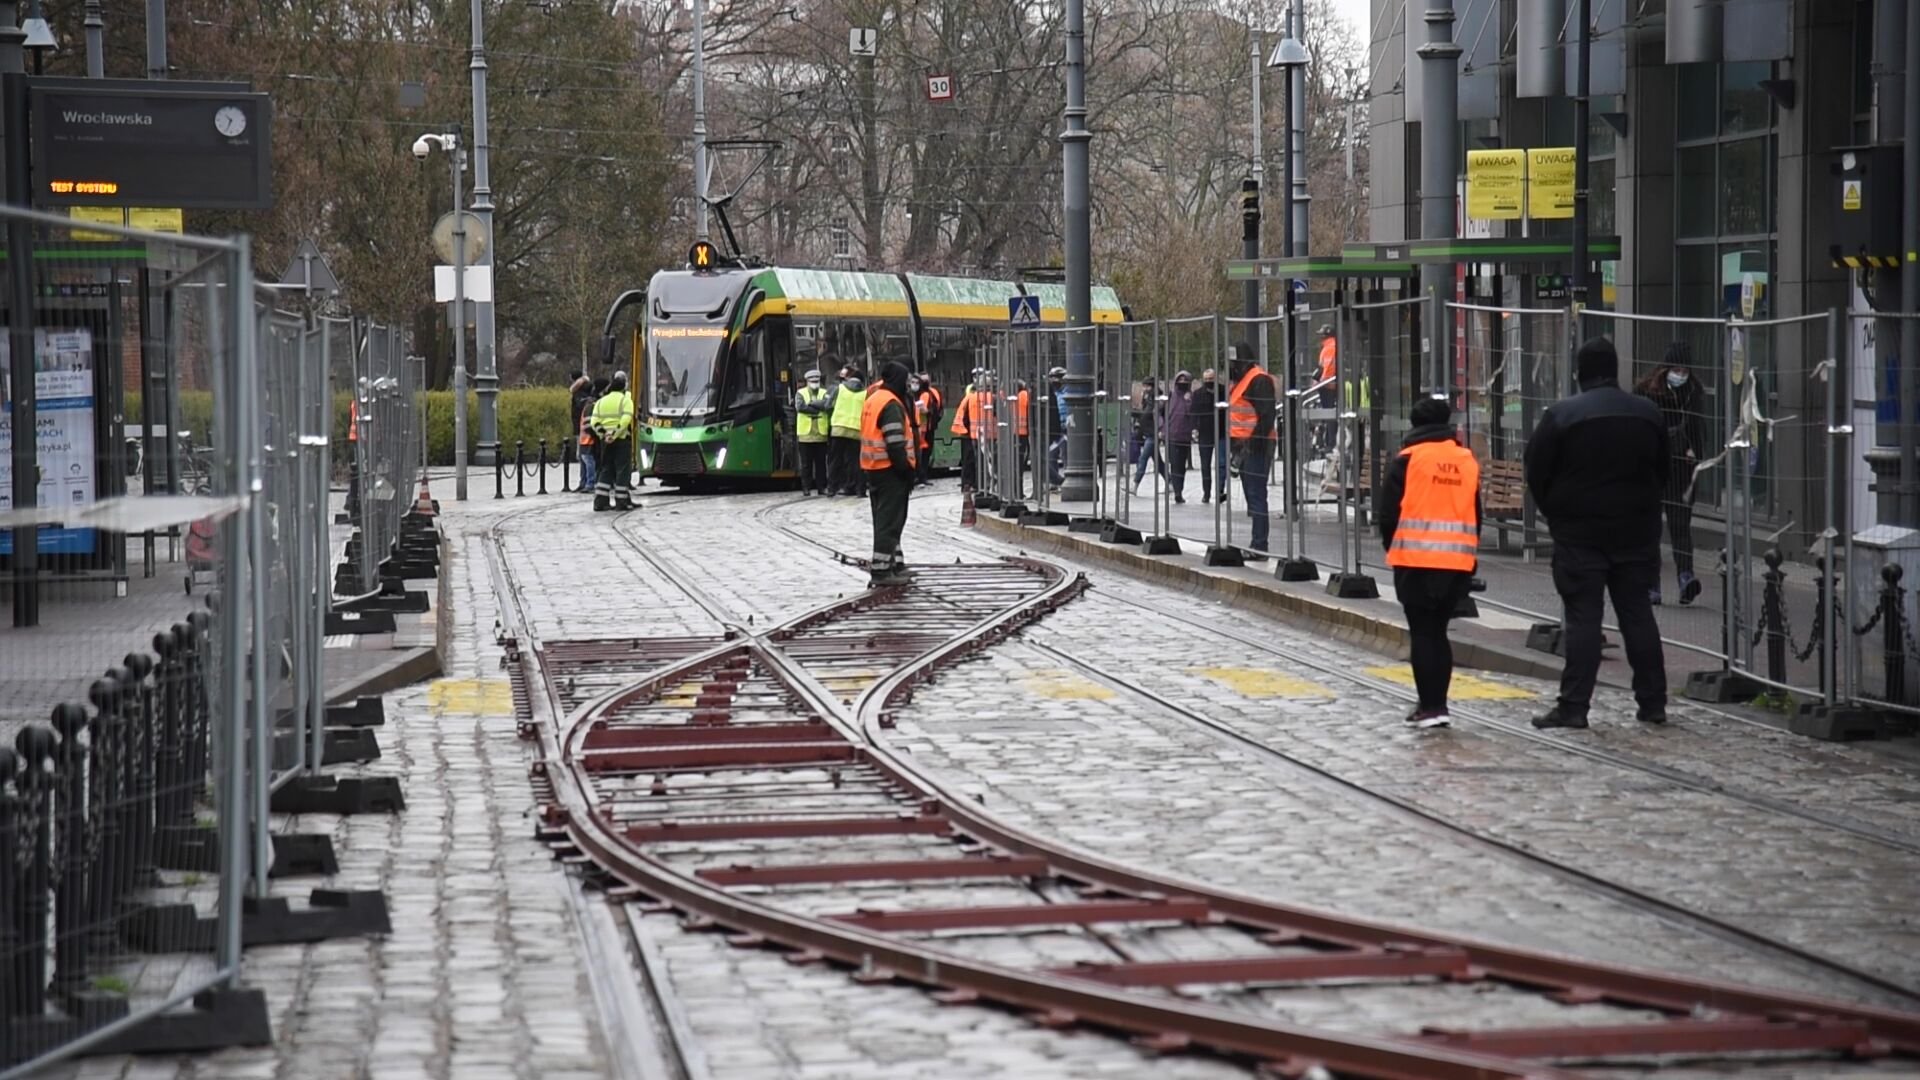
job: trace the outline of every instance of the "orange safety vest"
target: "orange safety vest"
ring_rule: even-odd
[[[1229,400],[1228,433],[1230,439],[1247,439],[1253,437],[1258,421],[1257,411],[1247,396],[1247,390],[1255,378],[1271,378],[1260,366],[1254,365],[1232,387]]]
[[[1030,396],[1029,391],[1022,389],[1016,394],[1015,435],[1020,438],[1026,438],[1029,434],[1029,418]]]
[[[977,425],[976,393],[969,392],[965,394],[956,409],[950,427],[951,434],[964,438],[974,438],[974,429]]]
[[[979,428],[975,434],[975,439],[994,440],[999,436],[996,415],[996,393],[988,391],[975,391],[974,415],[979,419]]]
[[[916,397],[916,416],[919,435],[919,445],[924,449],[931,447],[934,434],[931,429],[931,420],[943,402],[936,388],[929,386]]]
[[[1471,451],[1450,440],[1418,443],[1399,451],[1408,463],[1399,519],[1386,556],[1388,566],[1473,572],[1477,566],[1478,521],[1476,503],[1481,467]]]
[[[883,409],[890,403],[901,405],[902,423],[907,423],[908,412],[904,402],[882,385],[870,391],[865,402],[861,417],[860,465],[864,471],[884,471],[892,467],[880,419]],[[910,466],[917,466],[916,446],[910,432],[903,432],[907,437],[905,441],[905,453]]]
[[[1334,378],[1336,374],[1337,356],[1337,342],[1335,338],[1329,337],[1323,339],[1319,353],[1320,377],[1322,381]]]

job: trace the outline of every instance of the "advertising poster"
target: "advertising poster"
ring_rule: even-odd
[[[44,328],[35,330],[37,442],[39,477],[37,500],[39,506],[87,506],[96,500],[93,332],[84,328]],[[15,380],[22,375],[13,368],[10,339],[4,328],[0,328],[0,439],[0,510],[12,508],[13,449],[12,405]],[[87,554],[95,551],[95,530],[43,527],[38,546],[42,553]],[[0,554],[12,553],[11,531],[0,530]]]

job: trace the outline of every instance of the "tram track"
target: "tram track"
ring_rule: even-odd
[[[1022,636],[1024,645],[1052,658],[1094,682],[1105,685],[1178,720],[1199,727],[1270,762],[1384,806],[1436,830],[1486,847],[1505,857],[1616,903],[1693,929],[1767,957],[1911,1003],[1920,1003],[1920,990],[1811,949],[1585,869],[1463,823],[1402,796],[1382,791],[1253,736],[1233,724],[1180,704],[1097,661],[1076,654],[1071,648],[1041,640],[1054,634],[1043,630]],[[1911,854],[1920,854],[1920,845],[1889,832],[1763,796],[1749,796],[1676,770],[1550,738],[1476,709],[1454,705],[1455,715],[1508,735],[1643,774],[1699,792],[1732,798],[1761,809],[1840,831]],[[1415,695],[1387,680],[1365,675],[1213,623],[1203,622],[1124,596],[1102,591],[1098,601],[1119,604],[1240,645],[1321,675],[1340,679],[1376,695],[1412,702]],[[822,540],[785,525],[774,524],[783,533],[846,561],[847,556]],[[794,504],[789,502],[762,509],[757,517]]]
[[[611,900],[665,903],[686,913],[692,926],[724,926],[740,945],[778,944],[798,962],[832,959],[869,978],[903,979],[940,990],[947,1001],[988,1000],[1029,1012],[1044,1024],[1083,1024],[1131,1033],[1154,1049],[1207,1048],[1298,1076],[1319,1065],[1343,1075],[1391,1077],[1571,1077],[1538,1057],[1605,1058],[1622,1051],[1855,1050],[1920,1054],[1920,1016],[1582,962],[1294,908],[1125,867],[1006,825],[885,748],[882,733],[917,685],[1040,617],[1085,586],[1056,564],[1024,560],[927,567],[914,585],[843,598],[770,628],[746,628],[681,569],[627,537],[649,564],[728,630],[718,641],[685,641],[639,659],[626,685],[565,706],[543,663],[566,643],[531,639],[521,598],[495,545],[494,566],[510,659],[520,667],[529,722],[522,732],[540,741],[543,838],[612,879]],[[1669,1019],[1619,1028],[1430,1032],[1421,1037],[1334,1035],[1228,1009],[1132,990],[1189,983],[1292,982],[1383,976],[1495,982],[1503,989],[1556,994],[1569,1003],[1599,1001]],[[1227,927],[1265,950],[1208,961],[1122,963],[1030,971],[972,960],[962,951],[900,936],[911,929],[1095,925]],[[762,901],[781,884],[983,877],[1073,884],[1079,899],[1037,906],[866,911],[821,918]],[[809,838],[878,835],[924,837],[963,857],[836,863]],[[667,853],[696,840],[777,837],[779,864],[688,869]],[[754,775],[778,778],[779,799],[755,803]],[[738,800],[743,814],[714,814],[715,800]],[[892,635],[903,625],[935,624],[934,633]],[[856,687],[846,677],[849,663],[870,669]],[[876,790],[893,806],[872,813]]]
[[[1699,776],[1685,770],[1537,731],[1526,724],[1506,720],[1473,706],[1455,702],[1449,707],[1454,720],[1536,745],[1633,772],[1698,793],[1733,800],[1766,811],[1830,829],[1911,855],[1920,855],[1920,834],[1890,829],[1852,817],[1821,810]],[[1410,704],[1417,703],[1417,696],[1411,689],[1224,626],[1215,621],[1204,621],[1118,594],[1103,591],[1103,598],[1252,650],[1385,697]],[[1776,731],[1751,719],[1705,703],[1688,701],[1686,707],[1746,726]],[[826,551],[844,563],[850,558],[827,543],[788,526],[770,523],[786,535]],[[942,529],[943,538],[989,555],[997,549],[966,534]],[[794,500],[761,509],[757,517],[804,502]]]

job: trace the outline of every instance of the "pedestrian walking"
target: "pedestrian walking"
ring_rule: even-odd
[[[803,495],[830,494],[828,460],[830,453],[830,419],[829,392],[822,385],[822,376],[818,370],[808,370],[804,376],[804,384],[795,396],[796,435],[800,457],[800,473]]]
[[[864,495],[864,484],[858,464],[860,437],[860,421],[866,396],[860,374],[850,369],[843,369],[842,381],[832,390],[829,406],[830,468],[829,487],[834,494],[852,496]]]
[[[632,453],[635,412],[634,400],[627,390],[627,373],[617,370],[612,376],[608,392],[597,401],[593,407],[591,425],[596,438],[599,471],[596,477],[594,511],[628,511],[634,508],[631,501]]]
[[[928,486],[930,482],[930,472],[935,434],[943,415],[944,400],[928,372],[921,372],[917,377],[917,387],[915,401],[918,438],[917,469],[917,486]]]
[[[1216,454],[1223,423],[1219,401],[1219,387],[1214,369],[1205,369],[1191,397],[1190,409],[1194,424],[1194,439],[1198,453],[1203,491],[1202,504],[1210,503],[1217,489],[1224,498],[1227,481],[1228,463],[1226,453]]]
[[[594,383],[584,372],[576,372],[570,387],[570,408],[576,427],[576,439],[581,469],[579,491],[593,492],[597,481],[596,454],[591,426],[591,411],[597,399]]]
[[[1166,444],[1166,459],[1174,503],[1184,504],[1184,484],[1191,461],[1195,422],[1193,411],[1193,380],[1190,372],[1183,370],[1176,373],[1166,410],[1165,432]]]
[[[1686,342],[1670,342],[1662,364],[1650,371],[1635,387],[1635,393],[1653,402],[1659,410],[1667,434],[1670,457],[1662,503],[1679,587],[1679,604],[1688,606],[1700,595],[1703,585],[1694,573],[1694,549],[1691,524],[1695,471],[1700,455],[1707,450],[1703,392],[1690,370],[1691,350]],[[1654,606],[1663,603],[1657,579],[1649,597]]]
[[[1447,626],[1461,600],[1467,596],[1476,564],[1481,521],[1480,466],[1474,455],[1457,441],[1450,405],[1444,399],[1424,398],[1414,404],[1409,417],[1412,426],[1375,493],[1375,516],[1398,598],[1408,623],[1410,655],[1418,701],[1405,720],[1419,729],[1449,724],[1448,694],[1454,665]]]
[[[1158,476],[1165,477],[1165,468],[1159,461],[1156,435],[1157,419],[1162,417],[1156,382],[1150,374],[1143,379],[1135,393],[1131,410],[1132,428],[1130,440],[1130,463],[1134,465],[1133,492],[1136,496],[1149,464],[1153,465]]]
[[[1257,552],[1267,552],[1269,538],[1268,479],[1277,445],[1276,430],[1277,387],[1274,378],[1258,363],[1252,344],[1235,343],[1232,364],[1234,383],[1229,395],[1228,434],[1234,465],[1240,477],[1245,506],[1250,518],[1251,548]]]
[[[910,496],[917,476],[916,443],[908,400],[908,368],[899,362],[888,362],[881,371],[881,379],[863,400],[859,465],[867,480],[873,524],[873,542],[870,560],[870,587],[906,584],[910,579],[899,544],[907,520]]]
[[[1070,412],[1064,391],[1065,367],[1055,366],[1049,369],[1047,376],[1047,395],[1051,402],[1054,420],[1049,450],[1049,476],[1048,485],[1050,493],[1057,493],[1063,484]]]
[[[1542,417],[1526,449],[1525,477],[1535,504],[1548,521],[1553,541],[1552,575],[1563,602],[1564,667],[1557,704],[1532,722],[1536,728],[1585,728],[1601,655],[1604,597],[1610,595],[1625,647],[1641,722],[1665,723],[1667,688],[1663,649],[1649,596],[1659,579],[1661,506],[1671,454],[1659,408],[1617,386],[1618,356],[1612,341],[1600,336],[1582,344],[1575,360],[1580,392],[1551,406]]]

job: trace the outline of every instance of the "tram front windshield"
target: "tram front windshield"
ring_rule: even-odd
[[[647,331],[648,353],[649,411],[656,414],[685,415],[711,411],[727,340],[727,328],[740,287],[739,274],[660,274],[652,284]]]

